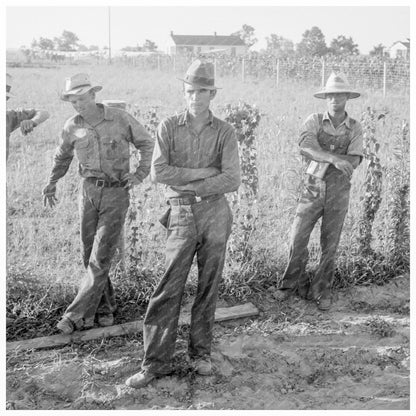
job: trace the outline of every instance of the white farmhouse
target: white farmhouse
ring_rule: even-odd
[[[232,56],[243,55],[247,53],[248,47],[239,36],[229,36],[217,35],[216,31],[213,35],[176,35],[171,31],[169,46],[168,44],[168,53],[171,55],[181,55],[191,53],[195,54],[204,53],[215,53],[215,52],[232,55]]]
[[[389,54],[391,58],[397,58],[401,57],[403,58],[410,59],[410,39],[407,39],[407,41],[398,41],[394,43],[393,44],[389,49]]]

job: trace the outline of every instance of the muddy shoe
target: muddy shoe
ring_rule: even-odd
[[[298,296],[304,299],[308,300],[312,300],[313,298],[310,287],[310,284],[308,283],[304,285],[299,285],[297,290]]]
[[[105,314],[101,315],[98,315],[98,322],[100,326],[112,326],[114,322],[114,319],[113,314]]]
[[[212,373],[212,366],[211,359],[208,357],[204,357],[196,360],[194,366],[195,371],[200,375],[207,376],[211,375]]]
[[[91,318],[84,318],[83,328],[87,330],[90,329],[94,327],[94,317],[89,317]]]
[[[317,306],[319,310],[326,311],[330,309],[332,303],[331,301],[331,297],[329,296],[320,296],[316,301]]]
[[[70,319],[66,317],[64,317],[57,323],[56,327],[64,334],[71,334],[75,329],[74,325]]]
[[[290,298],[292,294],[292,290],[288,289],[277,289],[277,290],[273,292],[272,296],[277,300],[280,301],[284,301]]]
[[[138,389],[142,388],[146,386],[157,377],[155,374],[145,370],[140,371],[140,372],[135,374],[126,380],[125,384],[130,387],[133,388]]]

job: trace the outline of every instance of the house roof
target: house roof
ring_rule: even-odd
[[[177,45],[191,46],[198,45],[204,45],[241,46],[245,46],[244,41],[240,37],[236,36],[205,35],[175,35],[171,35],[173,41]]]
[[[400,44],[404,46],[408,49],[410,49],[410,41],[398,41],[394,43],[393,44],[391,47],[396,46],[394,45]]]

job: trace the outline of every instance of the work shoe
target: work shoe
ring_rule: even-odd
[[[143,370],[139,372],[128,378],[125,382],[126,385],[132,388],[139,389],[146,386],[152,381],[157,378],[156,374],[150,372],[145,370]]]
[[[298,286],[297,292],[299,296],[300,297],[307,300],[312,300],[313,298],[313,297],[310,285],[308,282],[307,284],[301,285]]]
[[[64,316],[57,324],[56,326],[62,333],[66,334],[70,334],[73,332],[75,328],[73,322],[68,318]]]
[[[290,289],[277,289],[277,290],[273,292],[272,296],[279,301],[284,301],[290,298],[292,294],[292,290]]]
[[[212,366],[211,359],[208,357],[201,357],[195,361],[194,368],[196,372],[200,375],[205,376],[211,375],[212,373]]]
[[[94,317],[89,317],[91,318],[84,318],[83,330],[84,329],[90,329],[94,327]]]
[[[114,318],[113,314],[101,314],[103,315],[98,315],[98,322],[100,326],[112,326],[114,322]]]
[[[317,300],[316,298],[316,303],[319,310],[326,311],[330,309],[332,301],[330,295],[322,295],[324,296],[320,296]]]

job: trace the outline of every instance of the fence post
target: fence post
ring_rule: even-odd
[[[279,70],[280,64],[279,59],[277,59],[276,64],[276,89],[279,85]]]
[[[245,59],[243,56],[242,63],[242,81],[244,84],[245,80]]]
[[[383,97],[386,97],[386,89],[387,73],[387,62],[384,62],[383,73]]]
[[[321,57],[322,66],[321,75],[321,86],[323,87],[325,84],[325,62],[324,57]]]

